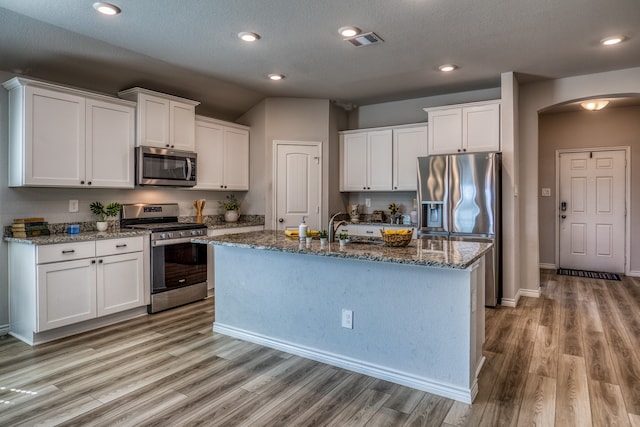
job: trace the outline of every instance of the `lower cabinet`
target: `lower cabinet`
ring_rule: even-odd
[[[148,236],[140,236],[102,240],[65,243],[38,246],[15,242],[9,242],[10,330],[11,334],[31,344],[35,344],[37,335],[43,332],[147,305],[149,292],[148,277],[145,273],[145,258],[148,254]]]

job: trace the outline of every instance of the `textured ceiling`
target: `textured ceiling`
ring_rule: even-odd
[[[314,0],[112,0],[124,11],[117,17],[97,15],[90,0],[0,0],[0,69],[114,94],[135,84],[201,101],[198,112],[232,120],[267,96],[324,98],[357,105],[499,86],[501,72],[515,71],[533,79],[556,78],[640,66],[640,0]],[[355,25],[366,31],[374,31],[386,41],[380,45],[356,48],[340,39],[336,29],[345,25]],[[611,34],[624,34],[630,39],[609,49],[598,45],[598,40]],[[263,37],[258,43],[244,44],[236,36],[241,31],[255,31]],[[442,63],[455,63],[461,67],[455,73],[443,74],[436,69]],[[268,73],[285,73],[285,80],[273,83],[265,78]]]

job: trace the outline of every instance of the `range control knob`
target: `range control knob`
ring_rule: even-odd
[[[185,236],[185,232],[181,231],[180,230],[179,235],[180,237],[184,237]]]
[[[161,239],[166,239],[167,235],[166,233],[161,233],[160,236]]]
[[[173,239],[173,234],[174,233],[171,232],[167,233],[167,238],[171,239],[172,237]]]

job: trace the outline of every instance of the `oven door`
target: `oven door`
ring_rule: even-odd
[[[191,243],[189,238],[163,241],[153,242],[151,253],[151,293],[155,294],[200,283],[207,283],[207,245]]]
[[[196,153],[151,147],[137,147],[138,152],[136,157],[137,175],[137,184],[142,185],[171,186],[194,186],[196,183]]]

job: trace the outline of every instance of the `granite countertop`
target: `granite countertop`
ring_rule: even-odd
[[[209,221],[205,222],[207,228],[212,230],[219,229],[229,229],[242,227],[261,226],[265,226],[264,218],[263,216],[260,218],[246,218],[241,217],[237,222],[225,222]]]
[[[455,269],[465,269],[470,266],[490,249],[491,243],[420,239],[414,239],[407,247],[386,247],[382,240],[374,241],[368,240],[348,243],[341,249],[338,242],[328,243],[322,248],[319,239],[313,239],[308,248],[305,242],[294,238],[286,237],[282,231],[267,230],[257,232],[211,237],[193,238],[192,242],[225,246],[229,246],[294,253],[366,260],[370,261],[385,262]]]
[[[44,236],[21,238],[5,236],[4,240],[8,242],[14,242],[37,245],[43,245],[64,243],[73,242],[98,240],[120,238],[141,236],[151,234],[146,230],[137,230],[117,229],[115,230],[109,230],[105,232],[99,232],[95,231],[87,232],[83,232],[75,234],[61,233],[55,233],[50,235]]]

